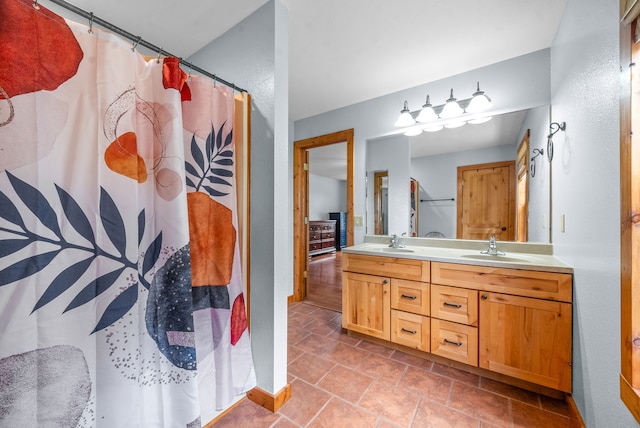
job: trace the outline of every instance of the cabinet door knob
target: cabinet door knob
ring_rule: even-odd
[[[485,300],[489,297],[485,294],[483,294],[482,296],[481,294],[481,299],[484,300]]]
[[[382,283],[384,284],[387,284],[388,282],[388,280],[386,279],[385,280],[384,279]]]

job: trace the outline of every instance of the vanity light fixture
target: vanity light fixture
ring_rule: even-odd
[[[416,122],[408,108],[408,103],[405,99],[404,103],[404,107],[401,111],[401,113],[398,119],[395,123],[396,128],[397,127],[403,127],[412,125],[416,123]]]
[[[398,119],[395,123],[395,127],[408,127],[417,123],[426,124],[442,119],[457,119],[461,116],[466,113],[475,115],[492,107],[491,99],[480,89],[479,82],[477,82],[476,90],[470,98],[458,101],[454,96],[453,87],[450,91],[450,95],[444,104],[436,106],[431,105],[430,95],[427,95],[426,100],[420,111],[411,112],[408,107],[408,102],[404,100],[404,106]],[[424,131],[432,132],[446,127],[451,128],[463,125],[467,121],[461,118],[449,124],[443,123],[436,124],[432,127],[422,127]],[[486,117],[477,117],[467,122],[472,124],[477,124],[485,122],[491,119],[491,115]],[[418,135],[420,131],[412,129],[406,131],[405,135]]]
[[[547,138],[547,157],[549,162],[551,162],[553,158],[554,151],[553,142],[552,138],[559,130],[566,131],[566,122],[556,123],[558,122],[552,122],[549,127],[550,131]]]
[[[423,123],[433,121],[439,118],[430,102],[430,97],[428,94],[426,98],[426,102],[423,106],[419,114],[416,118],[416,121]]]
[[[458,116],[464,113],[464,109],[461,108],[453,94],[453,89],[451,89],[449,100],[448,98],[440,114],[440,118],[450,118]]]
[[[463,120],[455,120],[457,121],[452,121],[445,124],[443,126],[450,129],[457,128],[464,126],[467,122]]]
[[[492,116],[484,116],[486,117],[481,117],[466,121],[470,124],[480,124],[485,123],[491,120],[492,120]]]

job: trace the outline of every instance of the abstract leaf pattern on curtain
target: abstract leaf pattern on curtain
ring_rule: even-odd
[[[234,92],[226,86],[217,86],[205,79],[193,78],[190,82],[190,99],[183,101],[183,115],[187,195],[189,214],[190,241],[197,355],[200,372],[215,373],[215,383],[204,376],[198,378],[201,396],[210,398],[215,408],[224,408],[234,396],[255,384],[247,326],[237,239],[237,224],[235,188],[235,152],[233,135],[234,113]],[[203,417],[213,411],[202,408]]]
[[[30,0],[0,0],[2,15],[0,37],[0,426],[14,426],[195,427],[208,420],[212,393],[218,408],[228,405],[233,396],[255,386],[244,308],[237,262],[234,224],[233,149],[226,140],[212,140],[196,160],[194,148],[182,142],[189,122],[183,122],[183,105],[192,102],[190,83],[174,58],[145,61],[127,43],[109,34],[61,19],[41,6],[37,11]],[[217,222],[229,222],[209,232],[226,231],[225,242],[233,240],[232,254],[204,248],[207,256],[194,259],[190,243],[188,195],[196,178],[185,170],[187,163],[201,169],[203,196],[216,195],[224,207],[211,214]],[[206,287],[192,287],[192,262],[210,258],[229,263],[225,275]],[[218,343],[227,323],[233,326],[232,353],[216,362],[206,343]],[[225,289],[233,315],[245,322],[225,323],[221,314],[214,312],[207,323],[199,313],[217,307]],[[217,285],[203,307],[203,293],[191,291],[208,288]],[[201,167],[215,154],[214,167],[205,172]],[[208,108],[210,129],[217,120]]]

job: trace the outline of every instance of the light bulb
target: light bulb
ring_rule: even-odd
[[[426,102],[422,107],[422,109],[415,121],[422,123],[432,121],[438,119],[438,115],[435,112],[430,101],[429,95],[427,95]]]
[[[463,113],[464,111],[459,105],[453,95],[453,89],[451,89],[450,98],[446,102],[440,115],[441,118],[449,118],[457,116]]]
[[[474,93],[470,102],[466,109],[467,113],[476,113],[484,111],[488,109],[492,106],[492,102],[488,96],[486,96],[484,92],[480,90],[479,85],[479,81],[477,84],[477,91]]]
[[[404,107],[401,111],[401,113],[395,124],[396,127],[403,127],[412,125],[416,123],[414,118],[412,116],[408,108],[408,103],[406,100],[404,103]]]

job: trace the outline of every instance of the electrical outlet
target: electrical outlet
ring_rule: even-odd
[[[354,220],[355,226],[362,226],[364,225],[364,221],[363,216],[354,216]]]

